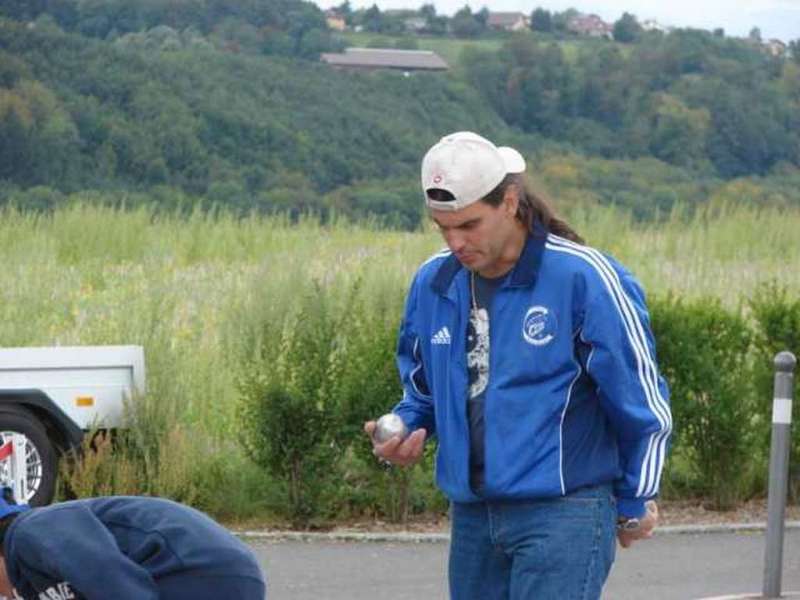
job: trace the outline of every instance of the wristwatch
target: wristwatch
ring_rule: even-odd
[[[619,516],[617,520],[617,529],[625,531],[634,531],[640,528],[640,518]]]

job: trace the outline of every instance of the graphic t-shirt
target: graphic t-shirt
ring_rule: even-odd
[[[484,436],[485,432],[484,417],[485,392],[489,381],[490,335],[489,310],[493,296],[506,276],[491,279],[472,273],[470,282],[471,294],[471,307],[467,330],[467,364],[469,380],[468,399],[468,414],[470,434],[470,483],[474,492],[481,494],[484,482]]]

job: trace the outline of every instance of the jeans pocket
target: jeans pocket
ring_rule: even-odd
[[[594,600],[598,598],[614,558],[614,511],[611,504],[611,495],[608,487],[595,487],[578,490],[573,494],[542,502],[532,502],[509,515],[504,527],[509,544],[504,547],[513,554],[511,577],[513,581],[512,588],[518,591],[517,598],[536,598],[580,600]]]

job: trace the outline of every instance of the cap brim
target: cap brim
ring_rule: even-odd
[[[523,156],[516,150],[510,147],[498,147],[497,149],[504,162],[507,173],[512,173],[516,174],[525,172],[526,166]]]

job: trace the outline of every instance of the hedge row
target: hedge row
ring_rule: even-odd
[[[787,291],[772,283],[760,287],[755,294],[736,310],[725,309],[718,300],[709,298],[686,302],[672,297],[660,298],[650,303],[660,366],[671,387],[671,402],[675,427],[671,456],[664,477],[665,494],[678,497],[701,496],[714,509],[730,509],[743,499],[766,494],[767,485],[775,354],[784,349],[800,354],[800,300],[790,298]],[[792,464],[800,466],[800,428],[795,427],[792,436]]]
[[[349,294],[337,296],[321,286],[298,301],[293,317],[278,325],[267,323],[261,339],[271,341],[260,346],[241,371],[239,423],[244,447],[251,458],[283,486],[283,515],[302,527],[321,520],[369,515],[404,521],[410,513],[441,512],[447,505],[433,484],[433,448],[428,448],[423,463],[409,470],[382,467],[374,458],[361,423],[388,410],[401,394],[394,362],[398,306],[367,307],[356,283]],[[800,302],[775,283],[761,286],[753,296],[733,310],[713,298],[686,301],[670,296],[651,299],[650,308],[660,366],[670,385],[675,429],[671,453],[662,480],[662,495],[673,498],[703,498],[711,508],[728,509],[746,498],[766,494],[774,354],[786,349],[800,355]],[[800,429],[795,428],[792,439],[792,464],[800,466]]]

